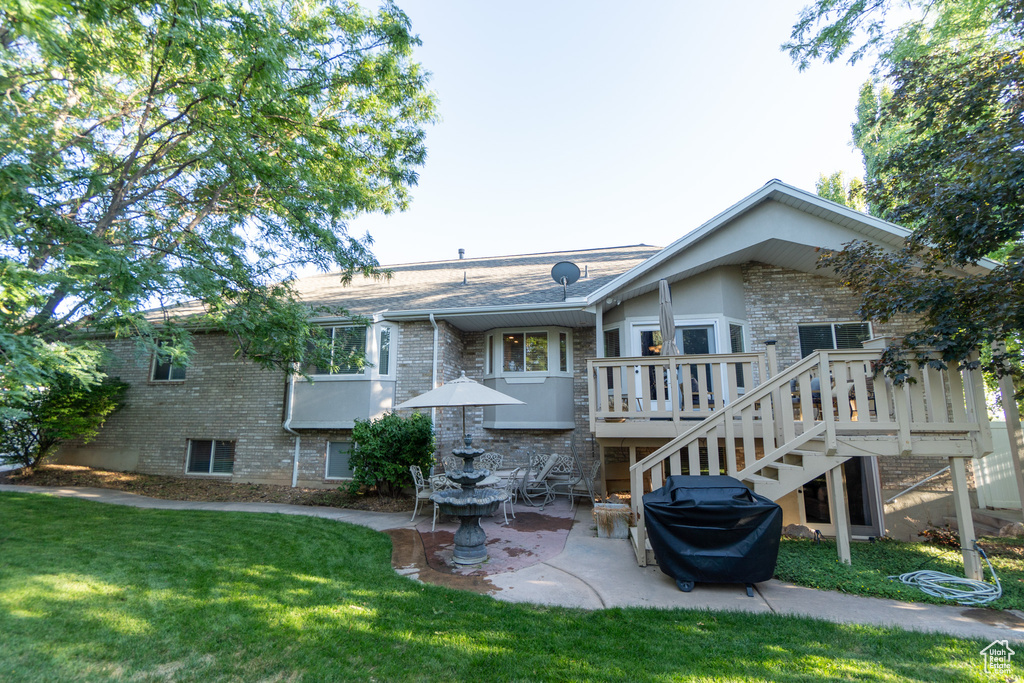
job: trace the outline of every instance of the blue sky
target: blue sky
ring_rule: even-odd
[[[377,257],[384,265],[455,258],[460,247],[471,257],[638,244],[668,245],[773,178],[813,191],[819,173],[843,170],[849,175],[862,175],[862,161],[849,142],[858,88],[869,76],[868,65],[817,64],[801,74],[780,49],[806,0],[687,2],[522,1],[398,0],[423,42],[416,56],[433,75],[431,85],[439,97],[441,121],[427,130],[428,156],[410,209],[401,215],[360,217],[349,225],[353,234],[371,233]]]

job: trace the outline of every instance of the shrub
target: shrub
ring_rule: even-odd
[[[75,439],[89,440],[96,435],[107,417],[121,407],[128,385],[117,378],[106,378],[101,382],[86,386],[70,374],[58,372],[51,378],[48,386],[42,386],[17,394],[8,394],[0,414],[0,463],[33,467],[63,442]]]
[[[425,471],[430,467],[433,458],[434,446],[433,426],[430,417],[419,412],[407,417],[402,417],[394,413],[387,413],[376,420],[357,420],[353,430],[352,439],[355,447],[350,457],[350,465],[353,471],[353,478],[349,488],[354,492],[362,487],[375,487],[380,496],[393,497],[412,482],[409,466],[416,465]]]

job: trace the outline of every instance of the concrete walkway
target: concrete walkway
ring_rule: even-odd
[[[748,598],[742,585],[698,585],[690,594],[679,591],[673,580],[655,567],[638,567],[629,540],[597,539],[588,514],[578,514],[562,552],[552,559],[510,572],[475,578],[466,588],[488,593],[498,600],[595,609],[614,607],[673,608],[740,611],[812,617],[833,622],[886,626],[986,640],[1010,640],[1024,642],[1024,615],[1016,611],[909,603],[814,590],[774,580],[755,585],[755,597]],[[60,488],[0,485],[0,491],[43,493],[143,508],[277,513],[313,516],[352,523],[378,530],[403,530],[410,536],[414,527],[407,513],[378,513],[343,509],[260,503],[216,503],[161,500],[108,489],[81,487]],[[414,560],[395,560],[396,567],[405,575],[429,580]]]

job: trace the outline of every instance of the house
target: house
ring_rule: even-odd
[[[314,376],[314,383],[261,369],[233,355],[232,341],[219,334],[196,334],[193,362],[182,370],[139,357],[132,342],[111,340],[112,372],[131,384],[127,407],[109,419],[97,440],[63,449],[63,460],[157,474],[222,477],[236,481],[315,486],[335,486],[346,478],[353,421],[371,418],[462,373],[526,403],[469,411],[476,445],[524,461],[531,452],[567,451],[573,438],[584,459],[601,461],[600,490],[638,495],[672,473],[735,473],[782,503],[787,522],[804,522],[829,534],[914,536],[918,527],[964,513],[972,459],[990,451],[979,378],[965,373],[922,370],[917,391],[892,387],[869,371],[876,351],[862,349],[862,342],[905,333],[911,321],[861,322],[856,298],[826,271],[817,269],[818,252],[858,239],[896,248],[908,231],[774,180],[667,247],[634,246],[396,265],[391,280],[358,279],[343,288],[334,274],[299,279],[298,292],[310,303],[342,306],[372,322],[353,326],[351,319],[321,319],[339,346],[365,348],[369,366]],[[679,357],[660,356],[659,282],[669,283]],[[439,455],[447,452],[461,440],[461,412],[436,410]],[[572,284],[553,281],[551,268],[562,261],[577,265],[581,276]],[[903,495],[897,495],[946,467],[950,470]]]

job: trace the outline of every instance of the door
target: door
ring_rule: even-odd
[[[680,326],[675,327],[675,342],[682,355],[703,355],[716,353],[714,325],[696,325]],[[640,351],[640,356],[646,357],[660,355],[663,338],[659,326],[655,325],[634,326],[634,348]],[[651,409],[660,410],[667,393],[667,378],[657,376],[656,368],[650,367],[647,371],[647,381],[651,397],[659,397]],[[641,376],[641,367],[636,367],[635,372],[637,376],[636,398],[642,398]],[[682,377],[678,378],[680,386],[685,387],[695,379],[698,368],[690,367],[692,377],[684,383]],[[664,409],[669,412],[672,410],[672,397],[668,396]],[[706,386],[711,386],[710,367],[706,367]]]
[[[880,501],[880,488],[876,459],[872,457],[853,457],[843,464],[846,499],[852,536],[879,536],[883,535],[882,508]],[[827,476],[823,475],[802,486],[797,492],[801,496],[802,522],[810,528],[819,530],[825,536],[835,536],[835,527],[831,519],[831,491]]]

